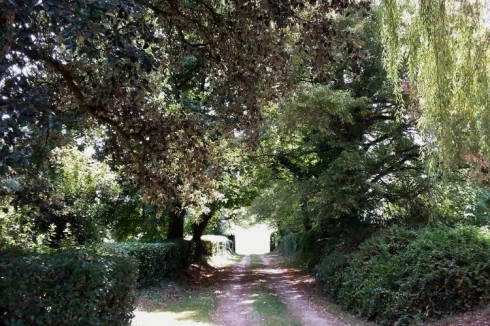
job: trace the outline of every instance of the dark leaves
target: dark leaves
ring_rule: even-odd
[[[258,138],[262,105],[281,96],[296,85],[298,74],[307,70],[324,79],[332,50],[353,42],[346,25],[333,24],[327,14],[334,12],[356,12],[361,6],[347,1],[314,2],[313,7],[305,1],[262,1],[237,4],[231,1],[215,3],[207,1],[183,2],[154,0],[96,1],[75,1],[57,0],[38,2],[25,0],[4,5],[1,15],[0,47],[3,73],[0,104],[4,114],[18,114],[13,126],[6,125],[4,144],[14,151],[2,159],[3,164],[11,168],[25,167],[30,154],[25,151],[32,142],[36,155],[46,155],[42,143],[75,127],[62,120],[74,114],[84,122],[75,128],[88,128],[94,124],[106,126],[107,147],[115,163],[123,167],[129,176],[140,183],[148,197],[155,201],[168,197],[186,196],[185,190],[208,186],[219,169],[219,154],[214,149],[220,137],[233,136],[233,131],[239,131],[248,142],[248,148],[254,148]],[[60,124],[46,127],[47,117],[55,114]],[[291,43],[292,31],[297,34],[298,43]],[[6,159],[14,153],[19,156],[13,160]],[[298,52],[304,57],[301,61],[296,60]],[[20,65],[27,68],[19,72]],[[206,175],[201,171],[212,171]]]

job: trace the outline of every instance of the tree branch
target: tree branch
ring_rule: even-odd
[[[31,60],[36,61],[44,62],[46,66],[62,77],[68,88],[76,99],[81,110],[87,113],[100,122],[113,127],[120,136],[126,140],[130,140],[130,135],[119,125],[113,120],[107,117],[99,115],[97,111],[102,108],[96,106],[90,105],[86,103],[85,97],[79,86],[75,83],[75,79],[65,66],[50,56],[39,50],[37,51],[28,50],[16,47],[11,50],[19,52],[25,55]]]

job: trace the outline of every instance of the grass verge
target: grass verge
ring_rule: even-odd
[[[137,325],[148,326],[156,323],[160,324],[164,322],[167,324],[178,325],[181,323],[187,325],[199,324],[202,325],[212,325],[212,314],[215,309],[215,298],[211,287],[206,287],[201,289],[193,288],[187,288],[186,286],[173,283],[162,284],[155,287],[140,290],[138,294],[139,297],[135,320]],[[141,318],[139,313],[145,313],[145,321],[138,320]],[[151,322],[146,321],[151,319]]]
[[[301,324],[295,320],[288,310],[285,304],[273,293],[266,289],[260,288],[253,292],[255,293],[252,296],[254,301],[253,306],[259,317],[263,325],[268,326],[300,326]]]
[[[221,279],[223,274],[227,268],[237,262],[242,257],[235,255],[226,259],[221,259],[218,264],[212,266],[208,264],[201,265],[193,264],[177,280],[171,281],[164,281],[157,285],[139,290],[137,294],[138,302],[133,325],[138,326],[147,326],[159,324],[176,325],[213,325],[212,316],[217,304],[216,299],[215,290]]]

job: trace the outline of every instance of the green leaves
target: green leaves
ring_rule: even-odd
[[[13,249],[3,249],[0,253],[0,273],[2,277],[0,284],[1,295],[0,304],[2,311],[0,322],[5,325],[43,325],[47,324],[56,325],[64,325],[68,323],[98,325],[129,325],[134,307],[137,267],[136,262],[130,258],[97,253],[89,250],[73,251],[61,251],[48,253],[24,252]]]
[[[5,173],[26,172],[26,162],[39,160],[54,146],[66,140],[69,131],[90,129],[96,125],[105,127],[105,147],[115,163],[123,168],[124,172],[139,183],[146,201],[155,204],[168,200],[192,201],[193,189],[210,189],[220,168],[220,154],[216,149],[224,137],[235,139],[235,132],[240,133],[242,142],[247,140],[249,148],[255,148],[260,125],[262,106],[294,88],[298,81],[296,71],[305,71],[313,66],[318,75],[325,75],[325,54],[338,46],[348,51],[351,59],[357,60],[363,47],[353,45],[347,23],[333,24],[333,16],[339,13],[367,13],[367,4],[299,1],[292,3],[213,1],[169,1],[141,0],[107,1],[57,0],[38,2],[25,0],[3,3],[0,18],[0,88],[2,121],[6,128],[0,145],[7,145],[10,151],[0,157]],[[296,61],[290,53],[309,53],[307,60]],[[51,127],[50,118],[54,117],[61,122]]]
[[[349,91],[339,91],[323,85],[317,85],[305,84],[300,87],[288,100],[280,111],[283,115],[280,119],[286,123],[285,129],[294,130],[292,124],[303,125],[320,131],[326,135],[333,133],[339,123],[345,123],[349,124],[353,123],[352,108],[358,106],[365,106],[368,101],[366,98],[354,98]]]
[[[375,319],[382,324],[409,324],[453,314],[457,311],[466,311],[488,301],[490,297],[490,256],[489,258],[490,238],[487,229],[473,226],[458,226],[452,227],[439,226],[416,230],[411,230],[395,227],[379,232],[360,246],[358,251],[350,255],[348,267],[344,269],[338,298],[341,304],[363,316]]]
[[[142,243],[132,242],[108,244],[103,247],[109,251],[121,255],[131,257],[138,261],[139,265],[138,284],[139,287],[147,286],[158,282],[162,280],[180,273],[191,261],[194,257],[194,244],[189,241],[182,241],[155,243]]]
[[[490,159],[488,129],[489,121],[486,112],[490,98],[488,94],[490,49],[488,45],[489,29],[487,16],[490,6],[490,1],[391,1],[382,1],[380,12],[385,59],[385,65],[390,79],[397,89],[418,100],[422,114],[419,125],[427,143],[426,154],[430,168],[434,172],[441,168],[447,172],[466,161],[465,155],[469,152],[485,155],[486,160]]]

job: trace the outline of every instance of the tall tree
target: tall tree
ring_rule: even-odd
[[[400,107],[389,85],[382,63],[377,24],[374,19],[367,19],[362,27],[357,26],[359,44],[366,44],[366,56],[360,60],[355,56],[347,56],[344,61],[327,64],[329,71],[335,78],[331,81],[323,81],[311,77],[284,101],[270,110],[268,124],[258,158],[268,163],[267,167],[272,173],[272,181],[255,203],[254,211],[262,216],[274,216],[280,227],[286,227],[291,231],[308,230],[317,225],[327,232],[339,223],[340,230],[359,225],[367,226],[382,222],[385,216],[414,219],[427,218],[427,214],[418,216],[417,206],[422,205],[427,189],[423,166],[420,160],[420,145],[417,141],[416,120],[409,115],[399,116]],[[338,49],[341,56],[343,49]]]
[[[419,125],[427,143],[426,155],[433,168],[442,167],[446,169],[458,166],[463,161],[472,163],[479,169],[484,168],[490,156],[489,145],[490,118],[487,111],[490,100],[489,90],[490,72],[490,27],[489,22],[490,2],[486,0],[468,1],[443,0],[427,1],[415,0],[407,1],[387,0],[381,2],[380,15],[382,19],[385,64],[390,78],[399,92],[404,92],[419,100],[421,115]]]
[[[350,29],[332,23],[338,13],[362,13],[370,10],[367,2],[329,1],[222,1],[206,0],[186,1],[164,0],[84,1],[55,0],[42,2],[23,0],[1,3],[0,24],[0,107],[2,114],[1,126],[3,133],[1,154],[2,172],[11,175],[25,172],[33,158],[42,157],[48,148],[41,144],[62,137],[75,123],[83,130],[98,124],[104,131],[103,140],[114,164],[122,167],[124,176],[137,182],[146,201],[158,205],[170,201],[173,207],[180,207],[197,189],[212,187],[213,180],[220,167],[220,153],[216,149],[217,136],[240,132],[252,148],[256,147],[261,105],[285,92],[295,84],[297,75],[290,72],[297,70],[317,69],[319,78],[329,78],[320,69],[322,61],[340,59],[326,58],[333,48],[350,42]],[[299,65],[290,55],[296,52],[307,53],[309,58]]]

